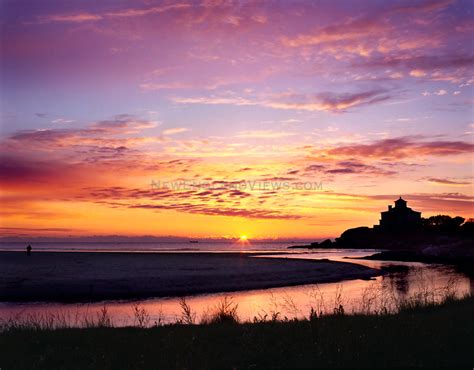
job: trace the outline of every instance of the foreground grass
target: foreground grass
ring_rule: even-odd
[[[0,369],[127,369],[184,368],[221,368],[348,367],[464,366],[470,368],[474,367],[474,298],[470,297],[457,301],[449,301],[440,306],[406,309],[397,314],[385,315],[336,315],[319,317],[312,320],[281,322],[268,322],[240,324],[229,322],[200,325],[171,325],[147,329],[133,328],[96,328],[45,330],[11,329],[0,334]]]

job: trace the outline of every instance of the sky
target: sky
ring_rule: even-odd
[[[381,212],[401,195],[425,217],[438,214],[473,216],[474,3],[470,1],[152,1],[116,1],[2,0],[0,4],[1,29],[0,224],[2,236],[140,235],[225,238],[246,235],[250,238],[333,238],[349,227],[377,225]]]

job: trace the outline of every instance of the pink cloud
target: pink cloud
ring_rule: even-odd
[[[59,14],[44,16],[39,17],[39,23],[61,22],[70,23],[75,23],[90,22],[102,20],[103,16],[97,14],[89,13],[75,13],[73,14]]]
[[[390,95],[383,90],[377,89],[353,93],[337,93],[327,92],[311,94],[283,93],[250,97],[234,96],[214,96],[192,97],[187,98],[177,97],[173,98],[173,101],[183,104],[230,105],[245,106],[260,106],[277,109],[290,110],[318,111],[339,112],[343,112],[351,108],[367,105],[375,104],[390,99]]]
[[[469,186],[473,184],[471,182],[454,180],[445,178],[437,178],[431,177],[426,179],[428,182],[436,185],[449,186]]]
[[[96,122],[91,124],[85,128],[77,128],[24,130],[14,133],[4,141],[4,145],[11,149],[17,149],[28,148],[34,145],[36,149],[50,150],[76,146],[99,146],[103,147],[110,146],[114,147],[119,146],[134,145],[138,145],[149,142],[159,142],[163,139],[156,137],[150,137],[142,136],[134,137],[129,135],[138,134],[143,130],[153,128],[158,125],[158,121],[148,120],[140,120],[128,115],[118,115],[113,119]]]
[[[282,38],[282,43],[287,46],[292,47],[297,47],[327,43],[339,42],[344,41],[357,40],[369,35],[378,34],[385,32],[390,29],[387,25],[377,20],[360,19],[362,20],[350,21],[343,23],[329,26],[315,31],[309,34],[301,34],[293,38],[285,37]]]
[[[189,129],[188,128],[180,127],[176,127],[178,128],[173,128],[167,129],[163,131],[163,135],[173,135],[183,133],[189,131]]]
[[[189,8],[192,6],[186,3],[176,3],[161,6],[157,6],[145,8],[126,8],[121,10],[98,13],[89,13],[85,12],[62,14],[52,14],[40,16],[38,19],[38,23],[50,23],[54,22],[73,23],[92,22],[101,21],[105,19],[136,17],[140,17],[148,15],[157,14],[173,10],[177,10]]]
[[[369,144],[364,144],[344,145],[328,150],[328,153],[335,156],[354,156],[374,158],[400,159],[403,158],[421,156],[445,156],[465,154],[471,153],[474,149],[474,145],[470,143],[462,141],[425,141],[412,137],[398,137],[398,138],[379,140]]]
[[[134,17],[138,17],[166,12],[172,10],[186,9],[191,7],[191,5],[187,3],[175,3],[161,6],[157,6],[146,8],[129,8],[121,10],[109,12],[105,13],[104,16],[113,18]]]

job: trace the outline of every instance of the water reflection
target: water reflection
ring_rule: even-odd
[[[408,295],[410,286],[408,277],[409,271],[409,267],[405,266],[401,266],[393,272],[393,270],[385,277],[388,279],[391,289],[397,292],[399,296],[404,297]]]
[[[376,264],[388,273],[373,280],[350,280],[337,283],[313,284],[300,286],[219,294],[203,295],[186,298],[198,321],[212,310],[224,296],[230,296],[238,306],[238,315],[241,320],[252,320],[256,318],[270,318],[275,314],[280,318],[307,317],[312,307],[316,312],[331,313],[334,308],[342,304],[346,313],[363,312],[373,312],[383,306],[391,310],[395,308],[397,300],[422,292],[422,293],[441,296],[446,289],[453,289],[458,296],[473,292],[474,280],[450,267],[438,265],[426,265],[418,263],[400,263],[356,260],[362,264]],[[123,326],[136,324],[132,311],[132,304],[138,304],[147,311],[150,317],[149,325],[175,322],[181,316],[181,309],[178,298],[163,298],[134,301],[115,301],[105,302],[115,326]],[[80,325],[84,322],[80,318],[87,315],[94,316],[103,307],[104,302],[78,305],[74,304],[45,303],[25,304],[0,304],[0,316],[5,320],[12,317],[20,317],[24,315],[40,315],[46,312],[55,313],[68,319],[70,324]],[[338,302],[338,293],[342,301]]]

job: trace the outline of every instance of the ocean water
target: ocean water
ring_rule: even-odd
[[[34,251],[49,251],[102,252],[183,252],[188,253],[211,252],[276,252],[287,251],[288,246],[305,244],[305,242],[297,241],[286,241],[282,242],[276,241],[265,242],[257,241],[250,241],[242,242],[238,241],[198,241],[198,243],[193,243],[189,241],[163,242],[44,242],[30,243]],[[0,250],[11,251],[24,251],[28,244],[15,242],[2,242],[0,245]]]

